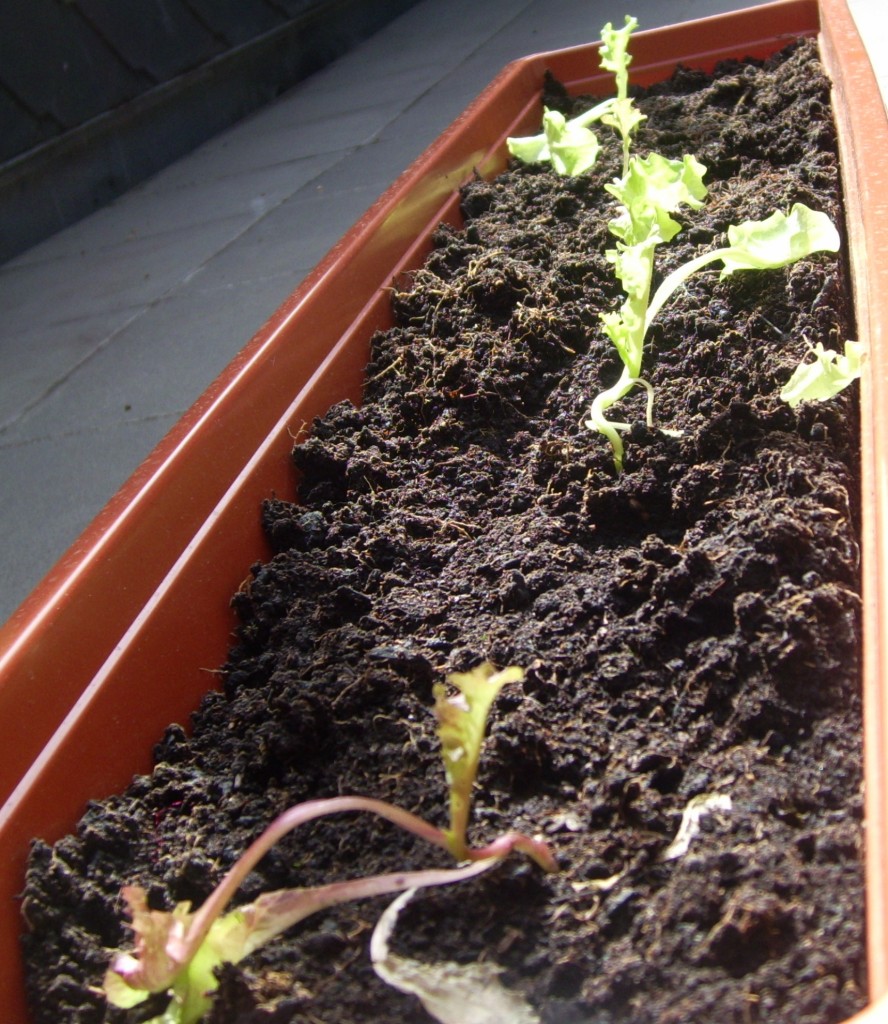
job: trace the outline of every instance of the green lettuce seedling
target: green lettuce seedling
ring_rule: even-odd
[[[468,673],[453,673],[448,680],[459,692],[450,698],[445,686],[438,683],[434,689],[436,715],[439,723],[438,731],[450,795],[450,826],[445,832],[447,847],[457,861],[469,860],[473,855],[467,844],[466,834],[471,804],[471,794],[477,772],[487,719],[494,700],[503,686],[524,679],[524,671],[514,666],[496,673],[488,663]],[[523,841],[518,835],[507,837],[510,850],[514,846],[521,848]],[[533,857],[533,848],[525,851]],[[492,855],[488,846],[486,856]]]
[[[777,269],[818,251],[837,251],[840,245],[839,234],[827,215],[796,202],[787,215],[778,210],[762,221],[749,221],[728,227],[728,245],[697,256],[667,275],[648,303],[647,299],[653,265],[653,246],[621,243],[615,253],[609,254],[629,296],[619,313],[602,314],[605,331],[614,342],[624,362],[624,373],[615,385],[595,398],[585,425],[604,434],[611,443],[618,472],[623,468],[623,447],[619,432],[629,429],[629,424],[608,421],[603,413],[638,383],[648,390],[648,421],[651,425],[652,390],[647,382],[639,377],[644,338],[651,323],[666,302],[691,275],[715,262],[722,262],[721,278],[742,270]],[[647,192],[647,174],[636,175],[636,187],[630,187],[628,177],[610,189],[625,204],[620,214],[611,224],[612,232],[627,239],[648,231],[653,242],[667,241],[675,234],[669,212],[676,209],[675,201],[680,192],[655,188]],[[706,190],[697,178],[687,205],[698,205]],[[695,175],[706,170],[691,157],[685,157],[693,166]],[[632,170],[644,163],[633,157]]]
[[[545,107],[543,117],[543,133],[533,136],[507,138],[507,144],[510,154],[524,163],[549,162],[558,174],[569,176],[578,175],[595,165],[600,148],[598,137],[588,126],[602,118],[616,101],[611,98],[572,119],[567,119],[559,112]]]
[[[846,340],[844,347],[844,355],[832,350],[825,350],[821,342],[809,347],[815,358],[813,362],[801,361],[780,393],[780,398],[794,408],[802,401],[824,401],[833,397],[862,375],[863,345],[858,341]]]
[[[628,95],[628,67],[631,62],[628,46],[631,33],[638,23],[634,17],[626,16],[624,29],[615,30],[610,22],[601,31],[600,67],[614,72],[617,96],[607,99],[575,118],[567,119],[560,112],[544,108],[542,133],[534,136],[508,138],[507,143],[510,154],[525,163],[549,162],[557,173],[563,175],[578,175],[594,166],[600,149],[599,139],[589,126],[599,121],[615,128],[623,139],[623,174],[627,170],[631,133],[644,118]]]
[[[652,388],[640,375],[656,246],[669,241],[680,231],[680,225],[671,215],[683,205],[700,208],[707,191],[702,179],[706,168],[691,155],[679,160],[668,159],[656,153],[645,158],[633,157],[624,177],[605,187],[621,202],[618,214],[609,224],[610,231],[618,239],[616,247],[606,253],[622,283],[626,297],[619,311],[601,314],[604,330],[615,346],[624,364],[620,379],[593,400],[585,425],[605,435],[611,443],[618,472],[622,470],[624,449],[620,433],[629,429],[629,424],[607,420],[605,412],[638,385],[648,391],[647,423],[652,424]]]
[[[436,687],[436,712],[451,797],[450,828],[442,829],[397,806],[368,797],[346,796],[304,802],[284,812],[251,844],[196,913],[186,901],[170,912],[149,910],[145,892],[140,886],[125,886],[122,895],[130,911],[135,939],[135,951],[115,953],[104,980],[104,992],[111,1005],[127,1009],[144,1001],[152,993],[168,992],[172,999],[164,1012],[147,1024],[195,1024],[209,1008],[211,995],[217,986],[215,970],[225,962],[236,963],[297,922],[318,911],[350,900],[461,881],[490,869],[515,849],[525,853],[546,871],[558,870],[552,853],[544,841],[515,832],[506,833],[483,847],[469,847],[466,837],[471,790],[475,780],[487,716],[495,698],[502,686],[524,679],[522,670],[512,667],[499,672],[486,663],[467,673],[454,674],[449,678],[458,691],[457,698],[449,698],[445,687]],[[332,883],[318,887],[283,890],[262,895],[253,903],[222,914],[248,874],[275,843],[302,824],[329,815],[353,811],[371,812],[447,851],[466,863],[457,868],[393,873]]]

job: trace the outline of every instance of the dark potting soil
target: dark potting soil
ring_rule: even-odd
[[[136,1021],[151,1013],[110,1011],[96,992],[112,948],[128,943],[118,893],[124,882],[143,884],[157,909],[185,899],[199,904],[238,854],[283,808],[307,798],[355,792],[381,797],[444,825],[446,793],[431,709],[433,682],[485,660],[526,669],[526,682],[504,690],[493,709],[471,831],[479,843],[513,827],[548,838],[562,869],[549,876],[516,854],[482,879],[418,895],[402,915],[395,946],[420,960],[493,961],[547,1024],[606,1022],[837,1022],[867,1002],[863,941],[856,410],[854,393],[791,410],[777,395],[810,340],[836,347],[855,334],[844,259],[823,253],[780,271],[695,276],[651,327],[644,373],[656,390],[656,419],[679,437],[643,427],[643,394],[625,399],[614,413],[633,421],[623,475],[616,476],[607,442],[579,425],[591,397],[619,375],[619,359],[599,328],[598,313],[619,305],[619,289],[605,256],[614,201],[601,186],[619,173],[618,143],[601,130],[605,149],[595,172],[568,179],[531,165],[464,188],[464,227],[441,226],[425,267],[393,289],[397,326],[373,339],[364,406],[336,405],[294,452],[302,476],[300,504],[270,499],[262,514],[276,554],[234,598],[244,625],[224,671],[224,691],[207,695],[190,735],[173,725],[157,747],[157,768],[122,795],[91,806],[73,837],[33,848],[24,906],[34,1024]],[[813,41],[803,41],[767,63],[729,63],[711,77],[685,70],[638,97],[647,118],[637,133],[636,152],[694,153],[708,168],[709,198],[702,210],[682,212],[683,232],[657,254],[660,273],[721,240],[727,225],[802,201],[841,222],[841,199],[828,90]],[[211,1024],[427,1021],[417,1001],[388,989],[372,972],[366,946],[386,899],[348,905],[313,917],[223,977]],[[369,816],[350,815],[307,826],[280,844],[247,880],[243,902],[267,889],[446,863],[446,857]],[[710,813],[684,856],[663,858],[690,800],[709,793],[730,797],[731,809]],[[553,82],[546,102],[572,109]]]

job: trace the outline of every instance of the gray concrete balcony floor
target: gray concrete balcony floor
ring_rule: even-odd
[[[591,41],[606,20],[621,22],[625,9],[583,0],[424,0],[328,67],[107,206],[0,267],[0,568],[0,623],[6,619],[162,437],[354,221],[510,60],[530,53]],[[741,0],[639,0],[628,7],[646,29],[748,6]],[[888,56],[876,39],[888,24],[880,0],[851,0],[885,95],[888,90]]]

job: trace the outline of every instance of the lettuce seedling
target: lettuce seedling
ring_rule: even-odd
[[[368,797],[344,796],[305,802],[286,810],[250,845],[196,913],[185,901],[170,912],[149,910],[144,889],[129,885],[121,892],[131,914],[136,950],[116,953],[105,976],[103,990],[110,1004],[126,1009],[142,1002],[152,993],[168,992],[172,998],[165,1011],[148,1024],[195,1024],[209,1008],[211,995],[217,986],[215,970],[225,962],[236,963],[297,922],[318,911],[350,900],[461,881],[494,867],[514,849],[524,852],[546,871],[558,870],[550,848],[541,840],[510,831],[482,847],[469,847],[466,837],[471,789],[475,781],[487,716],[495,698],[502,686],[524,679],[522,670],[512,667],[499,672],[486,663],[467,673],[458,673],[449,677],[459,694],[448,698],[445,686],[436,687],[436,713],[451,796],[450,828],[442,829],[397,806]],[[353,811],[371,812],[451,853],[464,864],[457,868],[393,873],[263,894],[253,903],[222,914],[248,874],[275,843],[302,824],[329,815]]]
[[[621,202],[618,214],[609,224],[609,230],[618,239],[616,247],[606,253],[622,283],[626,297],[619,311],[600,314],[604,330],[615,346],[624,365],[618,381],[593,399],[585,425],[605,435],[611,443],[617,472],[622,470],[624,449],[620,433],[629,429],[629,424],[607,420],[605,412],[638,385],[648,391],[647,423],[652,424],[652,388],[640,375],[656,246],[672,239],[680,229],[680,224],[670,216],[681,206],[700,207],[707,191],[703,178],[705,167],[689,154],[681,160],[672,160],[655,153],[645,158],[633,157],[624,177],[605,187]]]
[[[691,275],[715,262],[722,262],[721,278],[742,270],[778,269],[818,251],[837,251],[840,245],[839,234],[827,215],[796,202],[787,215],[778,210],[762,221],[748,221],[728,227],[728,245],[708,252],[689,260],[667,276],[648,302],[654,245],[618,243],[618,250],[609,254],[629,296],[619,312],[602,314],[605,331],[614,342],[624,362],[624,373],[615,385],[595,398],[585,425],[604,434],[611,443],[618,472],[623,468],[623,446],[618,432],[628,430],[628,424],[608,421],[603,413],[638,383],[648,389],[648,425],[652,422],[652,388],[639,377],[644,338],[651,323],[666,302]],[[636,175],[637,188],[629,186],[629,176],[609,189],[625,203],[622,212],[611,224],[612,233],[627,238],[643,237],[646,229],[654,243],[671,239],[678,227],[667,214],[676,208],[683,187],[666,179],[666,189],[648,188],[648,175]],[[693,169],[692,186],[683,201],[690,206],[698,205],[706,191],[701,179],[705,169],[691,157],[684,157]],[[633,157],[632,170],[644,163]]]
[[[468,673],[454,673],[447,677],[458,693],[450,698],[445,686],[438,683],[434,689],[436,715],[439,723],[438,731],[450,795],[450,826],[445,832],[447,848],[458,862],[476,857],[467,844],[467,828],[471,803],[471,794],[477,772],[487,719],[494,700],[502,687],[510,683],[523,681],[524,673],[520,668],[512,666],[497,673],[488,662]],[[526,849],[523,837],[508,834],[496,842],[520,849],[534,857],[534,845]],[[482,855],[486,857],[494,855],[494,846],[485,847]]]
[[[610,22],[601,31],[600,66],[615,73],[617,96],[603,101],[577,117],[568,120],[560,112],[544,108],[542,133],[534,136],[508,138],[507,143],[510,154],[525,163],[549,162],[557,173],[563,175],[578,175],[594,166],[600,149],[599,139],[589,126],[599,121],[613,127],[620,133],[623,143],[623,174],[627,171],[631,133],[644,117],[628,96],[628,67],[631,62],[628,46],[631,33],[638,23],[634,17],[626,16],[624,29],[615,30]]]
[[[580,115],[568,120],[559,111],[544,108],[542,133],[534,136],[507,138],[507,144],[510,154],[524,163],[549,162],[557,173],[566,176],[578,175],[594,166],[600,149],[598,137],[588,126],[602,119],[617,101],[611,97]]]
[[[824,401],[833,397],[862,375],[863,345],[858,341],[846,340],[843,355],[833,350],[825,350],[821,342],[808,348],[815,357],[813,362],[801,361],[780,393],[780,398],[794,408],[802,401]]]

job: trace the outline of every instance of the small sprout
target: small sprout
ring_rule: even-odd
[[[615,73],[617,96],[603,101],[577,117],[568,120],[559,112],[544,108],[542,133],[534,136],[508,138],[507,144],[510,154],[525,163],[549,162],[557,173],[563,175],[578,175],[594,166],[600,147],[599,140],[589,126],[599,121],[615,128],[623,139],[623,174],[627,171],[631,133],[645,117],[628,96],[628,69],[631,59],[628,50],[630,34],[639,23],[634,17],[626,16],[624,29],[615,30],[610,22],[601,30],[600,67]]]
[[[623,467],[623,444],[618,432],[628,430],[629,424],[610,422],[603,413],[639,383],[649,391],[647,420],[651,425],[651,388],[639,375],[644,339],[653,319],[678,288],[693,274],[718,260],[723,264],[721,278],[742,270],[778,269],[818,251],[837,251],[840,244],[838,232],[826,214],[812,210],[800,202],[793,205],[788,215],[778,210],[762,221],[747,221],[727,228],[729,245],[704,253],[677,268],[665,278],[652,297],[648,300],[655,245],[672,238],[680,226],[669,215],[681,203],[692,207],[700,206],[706,190],[701,181],[705,169],[693,157],[685,156],[687,178],[677,176],[679,161],[667,161],[655,154],[646,159],[651,166],[641,173],[646,162],[634,157],[630,163],[630,174],[608,188],[623,204],[620,214],[610,223],[611,232],[624,241],[608,254],[628,295],[619,312],[602,314],[604,328],[624,361],[624,372],[615,385],[596,396],[584,425],[605,435],[611,444],[618,473]],[[847,365],[843,362],[834,372],[840,374]]]
[[[833,350],[825,350],[821,341],[808,348],[815,357],[813,362],[801,361],[780,393],[780,398],[794,408],[802,401],[824,401],[833,397],[861,376],[864,350],[861,342],[846,340],[843,355]]]
[[[449,852],[460,862],[470,856],[466,840],[466,833],[471,803],[471,792],[476,778],[489,710],[502,686],[524,680],[524,671],[514,666],[497,672],[490,663],[484,663],[469,672],[450,674],[449,681],[459,692],[454,696],[448,696],[447,689],[442,683],[434,687],[435,707],[447,781],[450,793],[450,827],[447,831]]]
[[[616,101],[609,99],[575,118],[568,120],[558,111],[544,109],[542,134],[533,136],[508,138],[507,143],[510,154],[525,163],[536,163],[549,162],[557,173],[563,175],[578,175],[592,167],[596,162],[600,146],[597,136],[587,126],[602,118]]]
[[[688,851],[694,838],[700,833],[700,821],[707,815],[718,812],[730,812],[733,806],[730,794],[708,793],[695,796],[688,803],[683,812],[679,828],[673,840],[660,856],[661,860],[665,861],[683,857]]]
[[[321,910],[351,900],[462,881],[494,866],[515,849],[527,854],[546,871],[558,870],[552,853],[543,841],[510,831],[483,847],[471,848],[465,842],[471,791],[476,776],[487,716],[501,686],[523,679],[523,671],[514,667],[498,672],[486,663],[471,672],[451,675],[450,680],[460,693],[460,700],[447,699],[443,686],[439,688],[437,710],[446,771],[451,791],[451,828],[441,829],[397,806],[368,797],[345,796],[309,801],[286,810],[250,845],[196,912],[183,902],[170,912],[149,910],[144,889],[129,885],[121,892],[131,914],[135,951],[115,953],[102,987],[109,1004],[126,1009],[145,1001],[151,993],[168,992],[172,998],[164,1013],[147,1024],[195,1024],[209,1008],[211,995],[217,986],[215,970],[225,962],[236,963],[296,923]],[[457,868],[393,873],[263,894],[253,903],[222,914],[250,871],[283,836],[309,821],[334,814],[353,811],[371,812],[447,851],[465,864]]]

